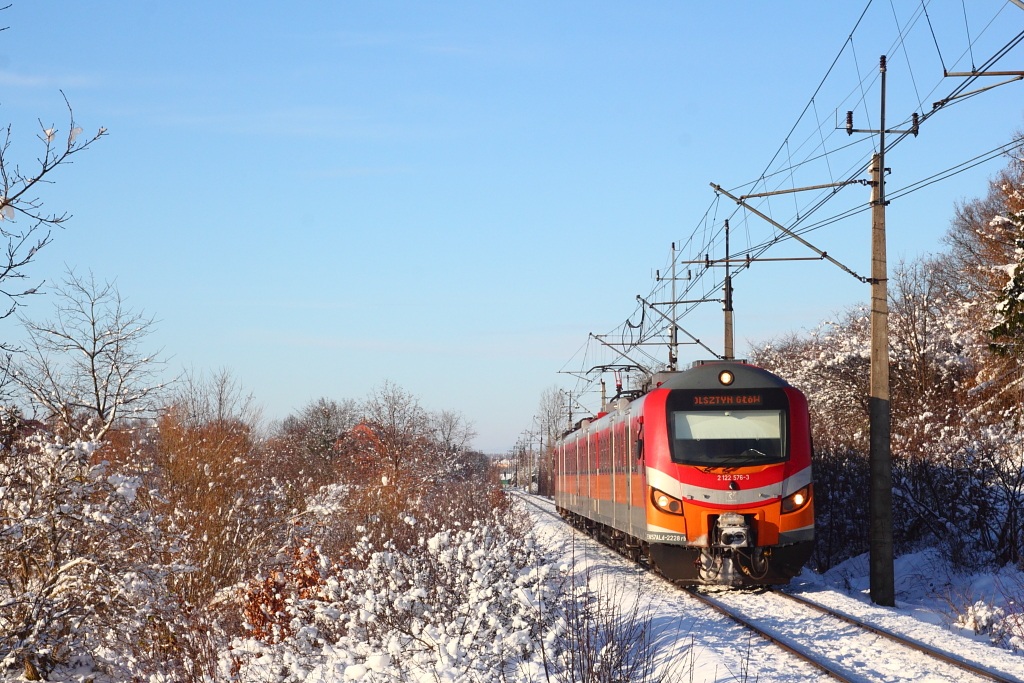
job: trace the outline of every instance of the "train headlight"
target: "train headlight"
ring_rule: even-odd
[[[804,507],[810,499],[810,486],[800,489],[782,500],[781,507],[782,513],[787,513],[794,512]]]
[[[724,386],[729,386],[734,382],[735,378],[734,374],[728,370],[724,370],[719,373],[718,378],[720,383]]]
[[[652,489],[652,502],[656,508],[666,513],[680,515],[683,513],[683,509],[682,502],[678,499],[667,494],[657,489]]]

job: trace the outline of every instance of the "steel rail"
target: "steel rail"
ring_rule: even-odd
[[[809,664],[824,673],[845,683],[858,683],[861,678],[850,678],[834,667],[811,656],[797,646],[778,635],[763,629],[722,604],[699,592],[694,588],[687,588],[682,589],[692,598],[728,617],[744,628],[750,630],[804,662]]]
[[[854,626],[896,642],[904,646],[945,662],[974,674],[1002,683],[1024,683],[1021,679],[1011,677],[978,664],[972,663],[948,653],[931,647],[888,630],[868,623],[849,615],[809,600],[801,596],[777,589],[773,593],[843,621]]]

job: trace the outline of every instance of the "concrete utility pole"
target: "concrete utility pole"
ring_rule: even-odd
[[[870,494],[869,545],[870,593],[873,603],[885,606],[895,606],[895,598],[892,492],[891,431],[891,412],[889,382],[889,352],[886,235],[885,210],[887,202],[885,194],[885,136],[889,133],[905,133],[918,134],[918,114],[913,114],[913,127],[909,131],[887,130],[885,125],[886,83],[886,58],[883,54],[880,58],[880,125],[878,130],[857,130],[853,128],[853,113],[847,112],[846,133],[878,133],[878,152],[873,156],[869,170],[870,174],[872,217],[871,246],[871,332],[869,406],[869,450]]]
[[[886,606],[895,606],[893,533],[892,526],[891,410],[889,387],[889,349],[887,283],[887,266],[883,152],[873,156],[871,168],[872,203],[871,344],[869,408],[870,456],[870,592],[873,603]],[[882,83],[884,103],[884,64],[883,60]],[[884,113],[880,130],[884,131]]]
[[[885,606],[895,606],[892,489],[891,438],[891,412],[889,384],[889,352],[885,207],[887,202],[885,194],[885,152],[886,56],[880,56],[880,117],[878,153],[872,159],[872,225],[871,316],[871,358],[869,403],[870,461],[871,490],[870,499],[870,594],[874,603]]]

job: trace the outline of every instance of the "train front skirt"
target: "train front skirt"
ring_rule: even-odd
[[[653,543],[648,546],[649,559],[652,566],[669,580],[684,584],[718,585],[729,586],[779,585],[788,583],[792,577],[798,574],[809,559],[813,550],[813,540],[786,545],[757,548],[714,548],[658,543]]]

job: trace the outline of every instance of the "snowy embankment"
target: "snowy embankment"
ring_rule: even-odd
[[[761,683],[818,680],[826,677],[686,596],[683,592],[629,562],[550,515],[534,509],[535,534],[555,563],[611,603],[620,617],[645,619],[650,631],[649,652],[658,673],[670,680],[709,682],[757,680]],[[872,624],[985,665],[1024,681],[1024,655],[991,645],[989,637],[955,626],[952,604],[992,604],[1005,595],[1007,585],[1024,586],[1020,573],[995,577],[958,577],[929,552],[897,561],[898,608],[877,608],[867,597],[867,562],[862,558],[847,563],[822,577],[806,570],[790,587],[808,598]],[[905,662],[910,655],[903,648],[880,641],[876,646],[893,650],[881,652],[879,656]],[[820,638],[813,621],[797,608],[792,619],[805,619],[808,636]],[[788,615],[764,614],[766,627]],[[830,649],[841,653],[847,644],[838,636]],[[538,504],[554,510],[550,502],[535,498]],[[978,617],[984,619],[987,611],[978,609]],[[896,671],[892,680],[903,680]]]

